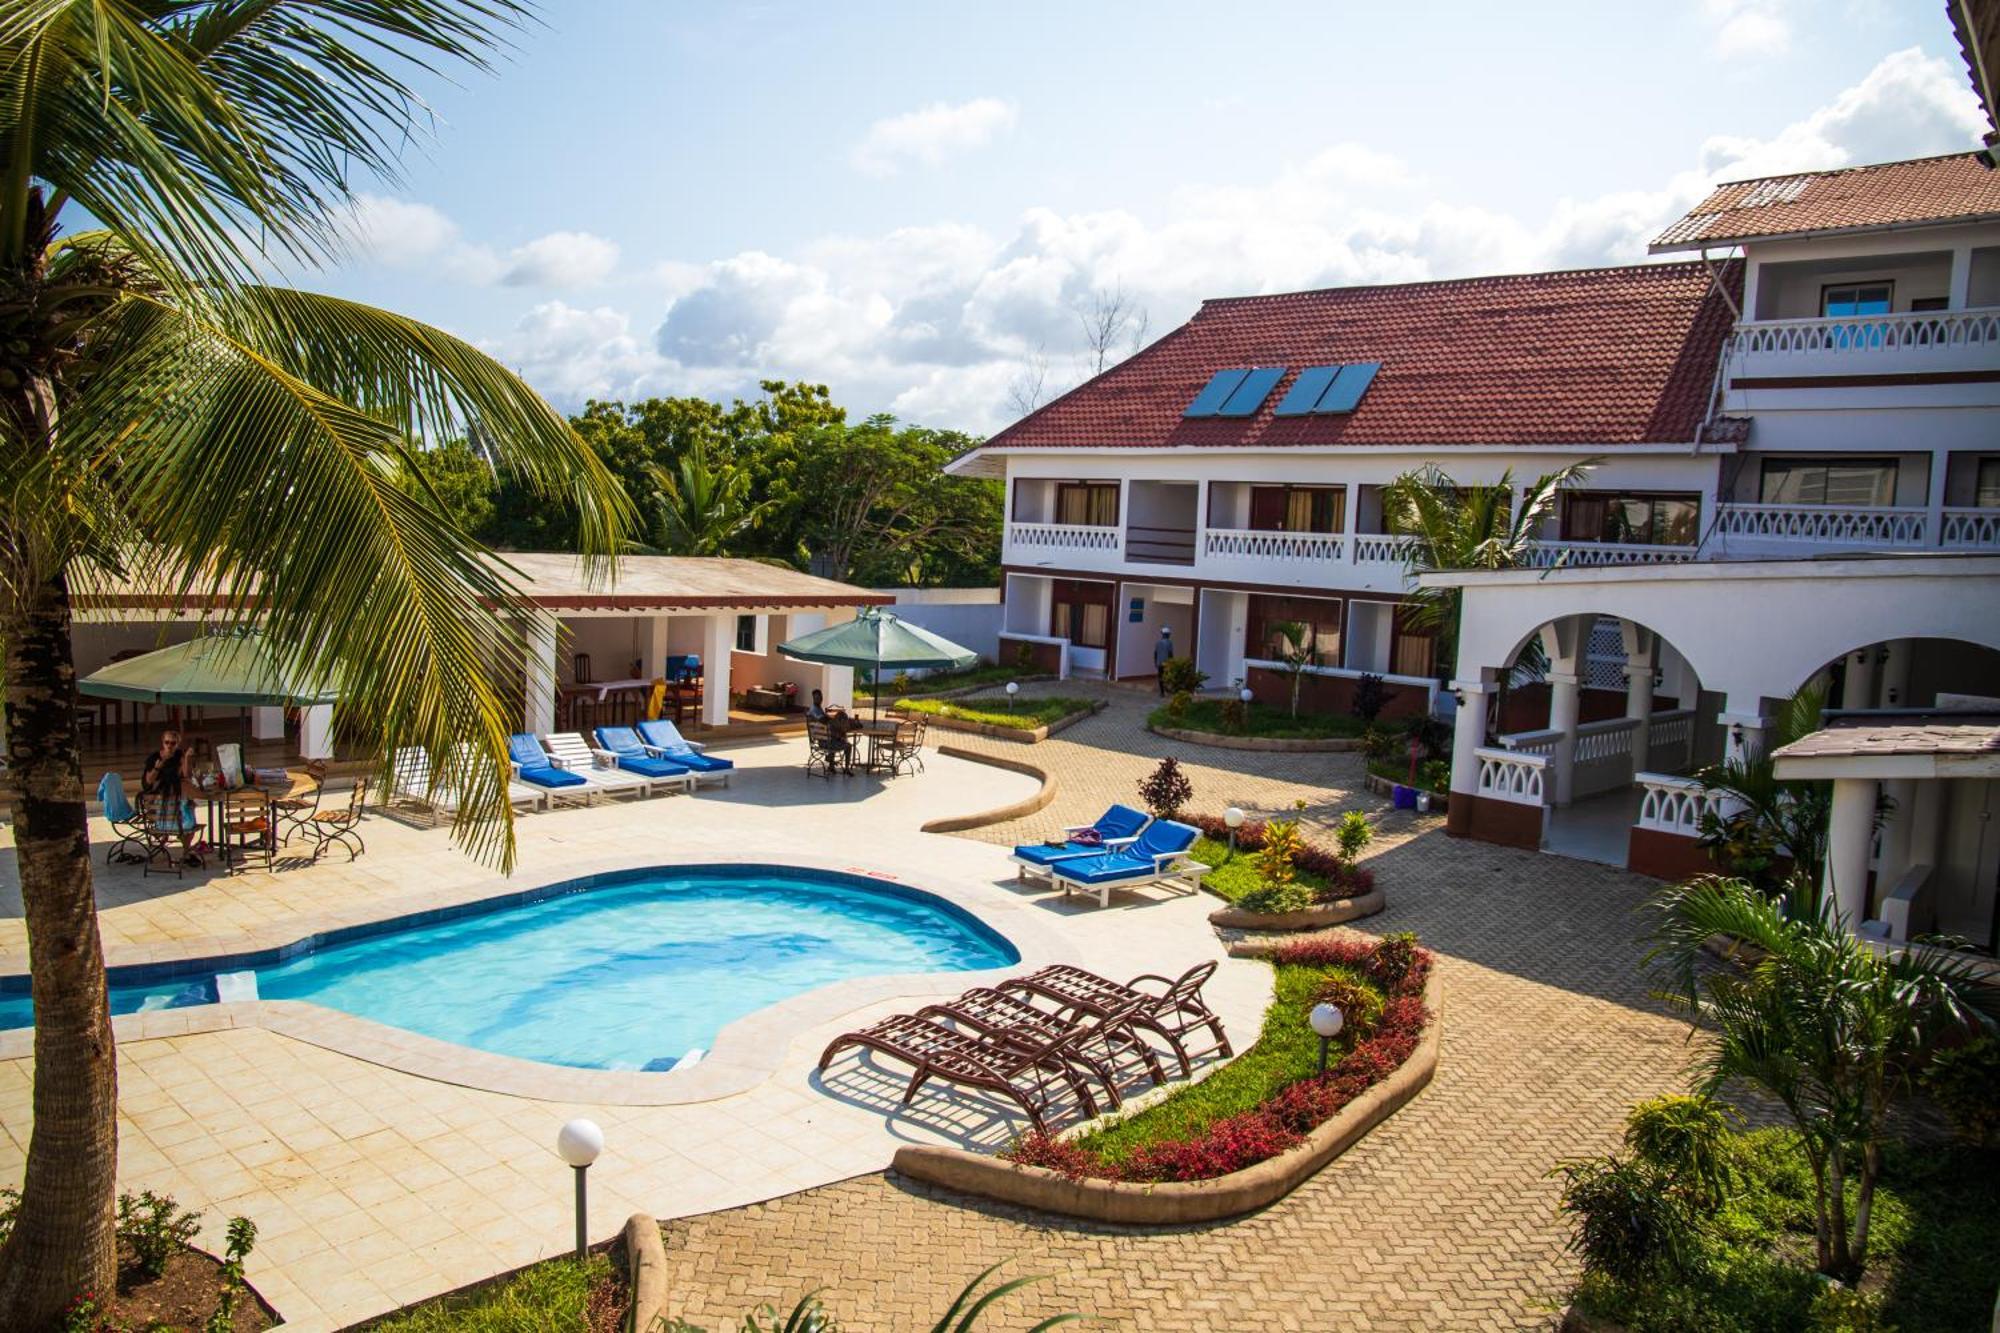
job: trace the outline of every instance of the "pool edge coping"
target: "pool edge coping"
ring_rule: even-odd
[[[602,859],[583,862],[492,893],[493,882],[401,901],[394,910],[364,915],[329,912],[281,931],[273,927],[242,937],[118,951],[107,967],[161,965],[260,953],[337,931],[504,900],[529,901],[528,895],[587,879],[653,869],[791,868],[872,881],[934,898],[969,916],[1015,949],[1020,961],[997,969],[878,974],[827,983],[757,1009],[725,1025],[696,1064],[663,1072],[587,1069],[556,1065],[479,1050],[297,999],[222,1002],[114,1016],[113,1029],[118,1042],[162,1039],[242,1028],[259,1028],[412,1076],[531,1100],[621,1106],[666,1106],[713,1101],[755,1090],[780,1070],[797,1036],[867,1006],[903,998],[944,996],[994,981],[1031,963],[1079,962],[1080,951],[1026,899],[986,902],[966,888],[944,889],[893,872],[841,863],[831,858],[712,858],[680,863]],[[0,1031],[0,1061],[33,1057],[34,1027]],[[276,944],[261,938],[279,932],[289,937]]]

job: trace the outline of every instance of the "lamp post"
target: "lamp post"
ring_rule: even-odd
[[[1310,1013],[1310,1024],[1319,1039],[1319,1073],[1323,1075],[1327,1070],[1329,1046],[1330,1041],[1339,1034],[1344,1025],[1344,1016],[1340,1008],[1330,1003],[1322,1003],[1315,1006]]]
[[[1237,833],[1244,821],[1245,817],[1244,811],[1238,807],[1232,806],[1225,809],[1223,818],[1228,829],[1229,847],[1232,858],[1236,850]]]
[[[1254,691],[1246,685],[1240,689],[1238,697],[1240,702],[1247,706],[1254,700]]]
[[[1010,680],[1005,687],[1009,711],[1012,711],[1015,698],[1019,691],[1019,683]]]
[[[575,1252],[579,1259],[586,1257],[588,1248],[586,1171],[604,1148],[604,1133],[594,1121],[583,1118],[569,1120],[562,1126],[557,1139],[556,1148],[558,1155],[573,1168],[575,1184]]]

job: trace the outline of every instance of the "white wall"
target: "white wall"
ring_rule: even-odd
[[[1200,594],[1200,646],[1196,665],[1208,675],[1210,687],[1222,687],[1244,678],[1243,638],[1247,627],[1248,593],[1204,588]]]
[[[1015,633],[1034,635],[1047,635],[1049,631],[1052,587],[1049,578],[1009,573],[1006,577],[1006,596],[1003,621],[1004,629]]]
[[[976,589],[877,589],[885,598],[894,597],[893,613],[905,622],[921,627],[975,652],[990,661],[996,660],[1003,615],[999,588]]]
[[[1193,588],[1128,582],[1120,586],[1114,614],[1118,637],[1117,667],[1121,679],[1153,676],[1153,650],[1163,627],[1171,630],[1175,656],[1187,656],[1195,651]],[[1131,620],[1131,603],[1136,600],[1143,602],[1142,617],[1137,623]]]

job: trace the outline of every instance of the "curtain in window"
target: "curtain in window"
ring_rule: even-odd
[[[1765,459],[1761,475],[1760,500],[1769,504],[1889,505],[1895,501],[1898,463],[1892,459],[1812,460]]]

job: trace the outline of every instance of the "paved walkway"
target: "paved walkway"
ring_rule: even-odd
[[[965,1282],[989,1263],[1012,1258],[1009,1271],[1050,1275],[1008,1307],[1038,1316],[1077,1308],[1129,1330],[1552,1328],[1558,1295],[1571,1274],[1547,1170],[1563,1157],[1606,1150],[1632,1102],[1679,1086],[1685,1029],[1650,1000],[1637,976],[1636,908],[1650,883],[1609,867],[1448,839],[1438,821],[1392,812],[1369,859],[1391,905],[1369,928],[1418,931],[1440,955],[1447,1015],[1440,1073],[1427,1092],[1286,1200],[1236,1223],[1158,1231],[1081,1225],[947,1194],[877,1174],[740,1210],[667,1224],[674,1312],[711,1328],[761,1301],[787,1307],[800,1292],[821,1287],[846,1328],[887,1331],[926,1326]],[[1282,810],[1302,796],[1315,823],[1350,807],[1381,809],[1360,787],[1359,760],[1345,755],[1259,755],[1184,747],[1134,730],[1151,700],[1112,690],[1113,708],[1031,752],[1063,780],[1060,800],[1032,819],[967,835],[1001,843],[1095,816],[1107,799],[1124,798],[1160,753],[1178,753],[1194,782],[1197,809]]]

